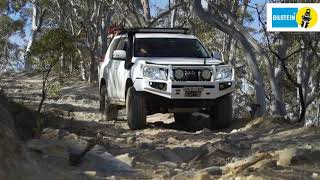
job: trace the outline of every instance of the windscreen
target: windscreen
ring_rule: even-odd
[[[134,56],[137,57],[178,57],[199,58],[208,58],[210,57],[206,50],[205,49],[198,40],[194,39],[171,38],[137,38],[136,40],[135,38],[134,49]]]

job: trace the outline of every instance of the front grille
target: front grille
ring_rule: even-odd
[[[201,76],[201,69],[184,69],[186,70],[181,69],[184,71],[184,78],[182,79],[176,79],[174,76],[174,80],[177,81],[211,81],[209,80],[204,80]],[[176,71],[174,70],[173,70],[174,72]]]

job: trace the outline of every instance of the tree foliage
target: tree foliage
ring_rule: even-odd
[[[46,33],[38,40],[33,44],[31,51],[31,58],[36,69],[41,71],[43,76],[42,83],[42,98],[38,110],[39,114],[40,113],[44,102],[47,96],[49,90],[55,96],[57,96],[56,92],[57,93],[54,82],[50,81],[50,74],[55,73],[59,74],[60,70],[57,65],[61,61],[72,62],[76,57],[76,50],[74,42],[74,37],[72,36],[65,30],[60,28],[50,30]],[[64,82],[61,76],[60,77],[60,82]]]
[[[51,65],[53,66],[58,63],[63,53],[64,55],[63,59],[64,58],[69,61],[73,61],[76,56],[76,52],[75,41],[74,37],[70,35],[70,33],[65,30],[60,28],[58,28],[47,31],[41,38],[35,42],[32,48],[31,53],[34,58],[32,59],[36,62],[38,58],[42,60],[37,62],[43,66]]]

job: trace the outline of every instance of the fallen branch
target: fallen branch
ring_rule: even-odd
[[[230,169],[232,170],[229,171],[229,175],[235,175],[239,173],[249,167],[257,163],[258,162],[267,158],[269,158],[272,156],[268,153],[261,153],[263,154],[259,154],[249,158],[244,163]]]

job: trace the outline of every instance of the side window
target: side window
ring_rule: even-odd
[[[125,38],[121,38],[120,43],[119,41],[118,45],[116,49],[119,50],[123,50],[127,51],[128,49],[128,39],[126,36]]]
[[[116,39],[113,41],[112,42],[110,46],[110,51],[108,57],[110,59],[111,59],[113,55],[113,51],[115,50],[119,43],[120,39],[118,39],[120,38]]]

